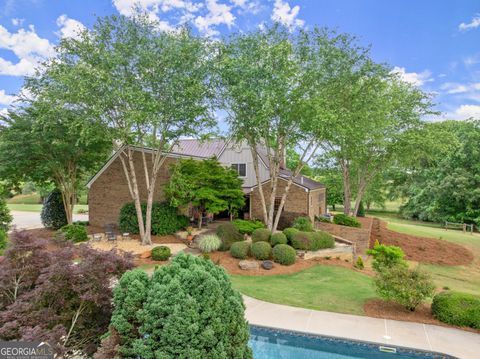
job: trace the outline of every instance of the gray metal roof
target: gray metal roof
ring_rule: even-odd
[[[189,156],[195,156],[199,157],[210,158],[214,156],[219,156],[226,144],[225,140],[218,138],[214,139],[202,141],[196,139],[182,139],[172,148],[172,152],[178,154]]]
[[[325,185],[307,177],[300,175],[293,178],[293,183],[304,187],[310,190],[318,189],[321,188],[325,188]],[[280,177],[281,177],[288,180],[293,173],[289,170],[285,169],[281,169],[280,172]]]

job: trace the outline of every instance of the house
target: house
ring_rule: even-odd
[[[262,218],[262,207],[250,149],[246,142],[237,144],[221,139],[214,139],[202,142],[195,139],[183,139],[172,150],[159,173],[156,186],[154,201],[161,201],[165,200],[163,188],[169,179],[170,173],[169,169],[171,164],[183,158],[204,159],[215,156],[221,163],[236,170],[243,181],[242,187],[246,197],[246,204],[240,215],[244,218]],[[87,185],[89,192],[89,214],[90,224],[96,226],[103,226],[108,223],[118,223],[120,210],[125,203],[132,201],[118,152],[116,152],[90,180]],[[314,216],[326,213],[326,189],[324,185],[303,176],[296,176],[289,192],[283,213],[285,217],[308,216],[313,220]],[[142,156],[142,151],[152,153],[152,149],[135,147],[134,161],[141,199],[145,202],[147,197]],[[258,148],[261,184],[263,188],[266,198],[269,198],[270,188],[269,170],[267,165],[268,161],[265,149]],[[282,161],[278,184],[279,189],[277,193],[281,196],[291,174]],[[275,206],[279,205],[280,197],[275,200]],[[146,156],[148,162],[151,156]]]

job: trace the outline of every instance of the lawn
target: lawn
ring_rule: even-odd
[[[42,204],[17,204],[7,203],[8,208],[11,210],[15,211],[36,212],[41,212],[42,206]],[[75,206],[74,212],[77,213],[80,209],[88,211],[88,205],[82,205],[80,204]]]
[[[265,276],[241,276],[235,275],[231,276],[234,287],[244,294],[262,300],[275,303],[318,310],[364,315],[363,305],[365,301],[376,296],[371,278],[361,273],[340,267],[322,265],[318,265],[297,273],[287,275]]]

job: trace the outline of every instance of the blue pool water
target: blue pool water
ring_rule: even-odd
[[[387,353],[379,350],[380,344],[365,343],[335,338],[304,334],[302,333],[251,326],[250,329],[250,346],[253,351],[254,359],[367,359],[391,359],[452,358],[452,357],[435,353],[431,353],[404,348],[395,347],[397,353]]]

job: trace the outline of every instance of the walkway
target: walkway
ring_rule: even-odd
[[[10,211],[13,217],[12,225],[16,226],[17,229],[25,229],[42,228],[43,226],[41,222],[40,213],[38,212],[14,211]],[[74,214],[73,221],[88,221],[88,215],[84,214]]]
[[[311,310],[270,303],[244,296],[246,307],[246,317],[250,324],[316,334],[384,344],[385,345],[401,346],[443,353],[464,359],[480,358],[480,335],[456,329],[424,324],[336,313]]]

